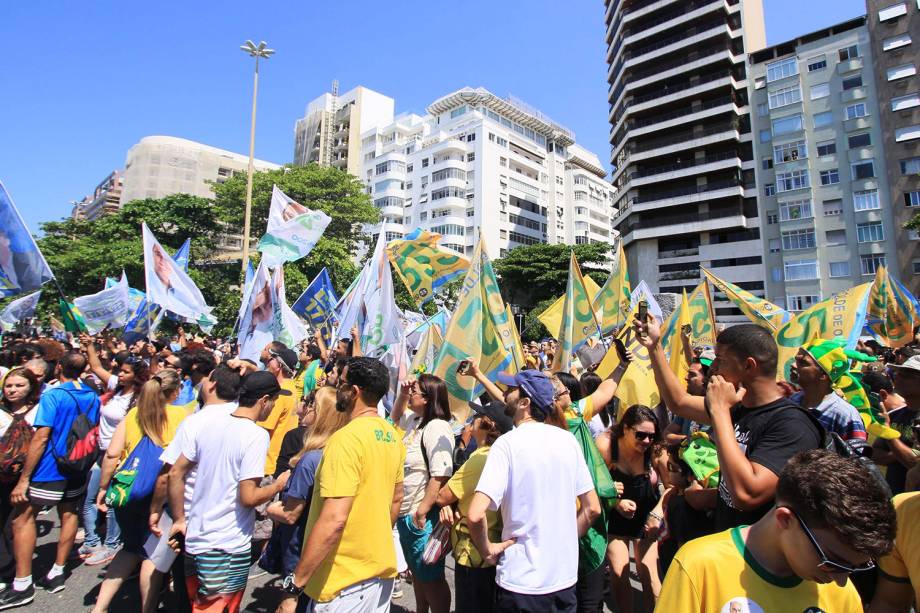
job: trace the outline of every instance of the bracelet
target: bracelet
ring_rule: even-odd
[[[653,518],[660,522],[664,520],[663,516],[659,514],[653,510],[648,513],[648,516]]]

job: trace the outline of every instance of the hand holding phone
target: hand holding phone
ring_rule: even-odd
[[[637,315],[639,322],[643,325],[647,323],[648,319],[648,302],[645,300],[640,300],[638,306],[638,310]],[[640,337],[645,337],[645,332],[644,328],[640,328],[638,333]]]
[[[462,375],[468,375],[470,371],[471,365],[470,360],[461,360],[456,370],[457,374]]]

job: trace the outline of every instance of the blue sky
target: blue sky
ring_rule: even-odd
[[[246,39],[265,40],[278,52],[261,70],[256,157],[282,163],[292,159],[294,123],[310,100],[327,90],[335,77],[344,91],[360,83],[395,98],[397,110],[422,113],[429,102],[462,86],[483,86],[502,96],[512,93],[575,131],[579,143],[597,153],[605,164],[609,155],[603,10],[602,0],[466,0],[462,2],[312,0],[265,2],[166,0],[148,3],[100,1],[78,3],[60,1],[5,2],[0,17],[0,39],[7,50],[0,100],[0,176],[33,232],[39,223],[69,215],[71,202],[89,193],[111,170],[122,167],[127,150],[143,136],[161,134],[183,137],[245,154],[248,150],[252,62],[237,47]],[[864,0],[764,0],[769,45],[864,13]]]

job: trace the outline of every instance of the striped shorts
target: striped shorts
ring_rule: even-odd
[[[193,611],[221,610],[238,611],[246,585],[251,562],[250,552],[228,553],[217,549],[200,554],[185,553],[185,567],[186,583],[190,596],[194,594],[193,601]]]

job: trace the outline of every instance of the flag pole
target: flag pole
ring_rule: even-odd
[[[80,329],[79,323],[74,313],[71,308],[70,303],[63,291],[55,275],[52,275],[51,279],[53,282],[67,310],[68,314],[75,324],[78,330]],[[66,330],[66,324],[65,326],[65,332]]]

